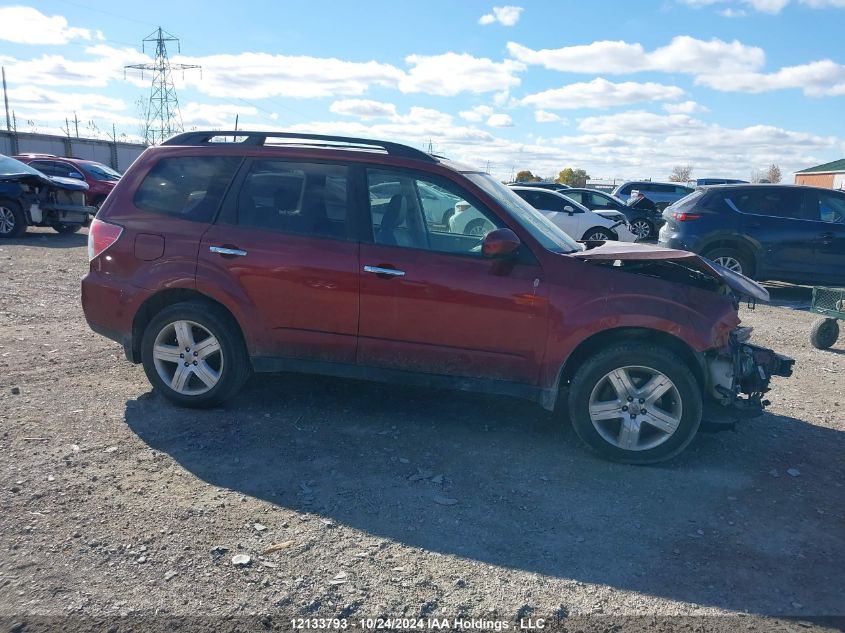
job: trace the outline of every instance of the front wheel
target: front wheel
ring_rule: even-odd
[[[838,320],[831,318],[821,318],[813,323],[810,335],[810,341],[813,347],[823,350],[829,348],[835,344],[839,335],[839,329]]]
[[[643,240],[651,238],[653,236],[654,230],[652,224],[647,220],[643,218],[637,218],[631,222],[631,228],[637,238]]]
[[[141,347],[143,366],[150,383],[168,399],[181,406],[194,407],[210,407],[221,403],[235,395],[249,376],[251,367],[247,352],[236,324],[232,318],[217,306],[196,302],[183,302],[166,307],[153,318],[145,329]]]
[[[587,231],[584,235],[583,240],[588,241],[606,241],[615,239],[610,232],[605,229],[599,228],[594,228]]]
[[[0,200],[0,238],[11,238],[18,237],[25,232],[27,225],[26,218],[20,206],[16,202]]]
[[[482,237],[484,236],[495,228],[490,222],[485,219],[477,219],[471,221],[466,227],[463,234],[473,236]]]
[[[575,431],[588,447],[606,459],[628,464],[650,464],[668,460],[682,452],[692,440],[700,426],[702,414],[702,395],[697,381],[687,365],[667,349],[642,343],[624,343],[602,351],[585,362],[577,371],[570,384],[568,401],[571,420]]]

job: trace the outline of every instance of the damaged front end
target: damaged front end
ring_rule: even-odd
[[[791,358],[778,354],[772,350],[749,343],[752,327],[740,327],[731,332],[729,344],[723,350],[711,350],[705,353],[705,365],[707,372],[707,389],[703,419],[712,425],[731,425],[738,420],[760,416],[769,402],[762,397],[768,390],[772,376],[790,377],[795,361]]]
[[[752,327],[737,327],[714,342],[714,347],[701,354],[705,380],[703,385],[704,405],[703,421],[715,428],[732,426],[738,420],[759,416],[770,402],[764,399],[773,376],[790,377],[795,360],[749,342]],[[615,267],[629,272],[710,291],[731,298],[737,311],[741,300],[746,300],[752,308],[759,301],[768,301],[769,292],[752,280],[691,252],[637,244],[606,243],[573,255],[586,260]]]

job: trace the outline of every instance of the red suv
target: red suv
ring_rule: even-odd
[[[533,400],[549,410],[566,409],[580,437],[602,456],[632,464],[666,460],[685,449],[703,420],[724,421],[761,413],[772,375],[789,376],[794,361],[748,343],[750,328],[739,328],[738,298],[765,299],[768,293],[754,282],[688,252],[612,242],[577,243],[490,175],[396,143],[332,136],[237,131],[184,133],[148,150],[132,165],[100,210],[89,231],[90,271],[82,281],[82,304],[92,329],[123,344],[128,360],[142,364],[153,387],[175,404],[210,407],[234,396],[252,372],[295,371],[505,394]],[[485,235],[452,233],[426,205],[443,206],[437,195],[473,208],[490,222]]]
[[[73,158],[64,158],[46,154],[26,154],[13,157],[29,165],[45,174],[45,175],[79,179],[87,183],[89,188],[86,194],[86,204],[92,206],[99,207],[114,187],[121,177],[120,173],[105,165],[96,161]]]

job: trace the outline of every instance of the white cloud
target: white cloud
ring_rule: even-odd
[[[512,119],[509,115],[502,113],[497,113],[490,116],[487,120],[486,124],[490,127],[513,127],[513,123]]]
[[[465,120],[472,122],[479,122],[492,115],[494,111],[492,107],[485,105],[480,105],[474,107],[469,110],[459,112],[459,116]]]
[[[598,41],[585,45],[578,45],[552,49],[534,50],[514,42],[509,42],[506,47],[515,59],[526,64],[540,65],[548,69],[577,73],[596,73],[625,74],[646,71],[695,74],[699,73],[741,69],[751,70],[761,68],[765,61],[765,54],[762,48],[747,46],[736,40],[728,42],[717,39],[701,40],[688,36],[675,36],[668,45],[647,52],[641,44],[622,41]]]
[[[371,100],[357,99],[347,99],[333,102],[329,109],[333,113],[357,117],[363,119],[382,118],[396,116],[396,108],[395,104]]]
[[[405,93],[416,93],[421,92],[441,96],[453,96],[461,92],[481,93],[506,90],[521,84],[517,73],[525,70],[524,64],[511,60],[495,62],[487,58],[477,58],[471,55],[450,52],[434,56],[412,55],[406,57],[406,61],[411,67],[407,74],[399,80],[399,89]]]
[[[786,6],[790,4],[790,0],[677,0],[683,4],[696,8],[715,5],[733,4],[747,7],[752,10],[773,15],[779,14]],[[845,0],[799,0],[801,4],[805,5],[813,9],[838,8],[845,8]],[[728,7],[718,12],[724,17],[735,17],[745,15],[745,10]]]
[[[836,63],[829,59],[785,68],[772,73],[746,72],[728,72],[702,75],[696,78],[695,83],[721,91],[755,93],[786,89],[801,89],[805,95],[813,97],[845,95],[845,65]]]
[[[205,128],[233,128],[236,116],[240,117],[253,116],[257,115],[258,111],[255,107],[226,104],[211,104],[195,102],[189,102],[182,105],[180,109],[185,128],[193,126]]]
[[[83,60],[72,60],[60,55],[42,55],[41,57],[25,60],[0,55],[0,64],[5,66],[8,83],[28,83],[43,86],[72,86],[105,87],[111,81],[124,79],[124,65],[151,61],[149,57],[131,48],[116,48],[101,44],[85,48],[88,58]],[[140,83],[140,76],[130,75],[127,79],[139,82],[135,85],[149,87],[149,82]]]
[[[534,113],[535,122],[540,123],[546,123],[557,122],[561,120],[560,116],[554,113],[543,110],[536,110]]]
[[[228,97],[254,99],[281,96],[297,98],[312,98],[342,95],[362,95],[373,85],[396,86],[404,76],[404,72],[394,66],[373,61],[355,62],[331,58],[280,55],[246,52],[238,54],[223,54],[200,57],[177,56],[174,61],[203,66],[202,77],[194,72],[188,79],[189,84],[208,95],[220,98]]]
[[[66,18],[58,15],[48,16],[31,7],[19,6],[0,7],[0,40],[8,41],[21,44],[56,45],[65,44],[74,39],[92,40],[92,34],[89,29],[74,27],[70,27]]]
[[[685,93],[681,88],[652,82],[644,83],[629,82],[615,83],[597,77],[594,81],[570,84],[561,88],[551,89],[522,98],[522,104],[544,109],[563,109],[604,108],[646,101],[655,101],[676,100],[682,98]]]
[[[23,85],[8,89],[9,102],[17,108],[64,111],[67,115],[72,115],[73,111],[82,111],[88,109],[97,109],[119,111],[126,109],[126,104],[122,99],[109,97],[94,93],[69,93],[49,90],[34,85]]]
[[[667,103],[662,106],[665,111],[671,114],[691,114],[699,112],[709,112],[708,108],[692,100],[688,100],[680,103]]]
[[[497,22],[504,26],[513,26],[517,23],[524,8],[516,6],[510,6],[496,7],[492,8],[492,13],[483,15],[479,20],[479,24],[484,25],[489,25]]]
[[[801,0],[801,3],[806,5],[812,8],[818,9],[831,8],[845,8],[845,0]]]

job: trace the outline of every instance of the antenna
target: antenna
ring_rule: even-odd
[[[172,77],[172,71],[196,69],[202,69],[199,65],[172,64],[169,60],[165,42],[177,42],[177,51],[182,52],[178,38],[158,27],[158,29],[142,40],[142,51],[145,52],[146,43],[155,43],[156,51],[154,63],[129,65],[124,67],[124,75],[128,69],[140,70],[142,79],[144,71],[153,71],[153,77],[149,101],[145,114],[144,138],[147,144],[160,143],[174,134],[184,130],[177,96]]]

